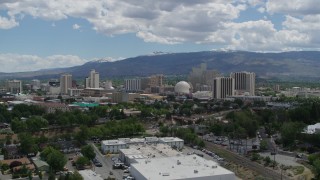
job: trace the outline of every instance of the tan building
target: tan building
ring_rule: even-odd
[[[72,75],[70,74],[62,74],[60,77],[60,88],[61,94],[68,94],[68,89],[72,88]]]
[[[213,98],[218,99],[223,99],[227,97],[232,96],[235,94],[235,86],[234,79],[230,77],[218,77],[214,79],[213,88]]]
[[[241,95],[247,95],[254,96],[255,94],[255,73],[251,72],[247,72],[243,71],[245,72],[237,72],[231,73],[230,77],[234,78],[235,84],[235,86],[236,94]]]
[[[22,86],[22,81],[18,80],[8,80],[6,83],[6,88],[7,92],[9,92],[13,94],[21,93],[23,91]]]

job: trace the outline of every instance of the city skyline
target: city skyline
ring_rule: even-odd
[[[280,2],[273,0],[259,0],[223,1],[219,0],[187,1],[147,1],[143,3],[134,1],[115,1],[111,0],[105,1],[80,1],[76,4],[71,1],[11,1],[0,1],[0,34],[1,38],[0,51],[0,72],[8,72],[29,71],[47,68],[68,67],[82,64],[91,60],[103,58],[112,61],[135,56],[149,54],[156,51],[171,52],[182,52],[214,50],[240,50],[265,52],[274,51],[303,50],[319,50],[319,38],[317,38],[320,11],[316,0],[299,1],[285,0]]]

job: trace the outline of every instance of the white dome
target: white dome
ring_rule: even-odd
[[[191,87],[188,83],[184,81],[181,81],[176,84],[174,89],[176,93],[180,93],[189,94],[190,92]]]

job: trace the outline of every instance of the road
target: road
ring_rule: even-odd
[[[269,178],[277,180],[283,179],[284,180],[288,179],[287,177],[283,176],[281,178],[281,174],[266,168],[265,167],[250,160],[244,157],[226,149],[225,148],[218,145],[216,145],[210,142],[205,142],[206,146],[206,149],[211,150],[216,153],[221,155],[221,154],[225,155],[225,159],[233,162],[237,164],[240,164],[245,167],[254,171],[267,178]]]
[[[89,143],[94,149],[94,150],[96,154],[96,158],[101,162],[103,166],[101,167],[94,167],[94,171],[99,174],[104,178],[112,177],[112,176],[116,179],[123,179],[123,174],[122,170],[114,170],[112,169],[113,163],[111,159],[112,158],[109,158],[105,157],[93,143]],[[110,172],[111,170],[113,174],[111,177]]]

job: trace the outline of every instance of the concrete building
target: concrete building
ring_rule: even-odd
[[[169,145],[163,144],[153,144],[147,143],[149,144],[139,145],[132,145],[127,149],[120,149],[119,154],[119,158],[124,164],[129,165],[136,162],[137,159],[147,159],[165,157],[169,157],[180,156],[183,154],[182,153],[173,149]]]
[[[82,170],[78,171],[79,173],[83,178],[83,180],[103,180],[102,176],[99,174],[98,174],[90,169],[85,169],[87,170]]]
[[[8,80],[6,83],[6,88],[7,92],[9,92],[13,94],[15,94],[22,93],[23,89],[22,88],[22,81],[18,80]]]
[[[213,96],[213,98],[218,99],[223,99],[229,96],[233,96],[235,93],[235,83],[233,78],[229,77],[218,77],[214,79]]]
[[[152,137],[147,137],[145,138],[121,138],[114,140],[108,140],[102,141],[101,146],[101,148],[104,153],[109,152],[115,153],[119,152],[120,149],[126,149],[130,146],[135,145],[157,144],[165,144],[173,148],[180,149],[182,149],[184,145],[184,141],[182,139],[174,137],[166,137],[162,138]]]
[[[61,103],[57,103],[51,102],[53,103],[41,103],[35,104],[40,106],[44,108],[45,108],[46,112],[49,113],[54,113],[58,110],[59,111],[66,112],[70,110],[68,106],[68,105]]]
[[[194,91],[201,91],[201,87],[202,89],[204,84],[205,85],[209,88],[205,90],[207,91],[209,90],[211,91],[213,87],[213,79],[217,77],[221,77],[221,75],[218,71],[214,70],[207,70],[207,64],[205,63],[201,63],[199,67],[193,67],[188,77],[188,81],[190,82],[192,86]]]
[[[136,163],[132,163],[129,170],[131,175],[138,180],[150,180],[148,179],[157,180],[212,180],[216,179],[223,180],[235,180],[236,178],[234,173],[220,166],[216,162],[209,160],[205,159],[196,155],[189,155],[187,156],[166,157],[151,159],[136,159]]]
[[[99,73],[94,70],[93,68],[90,72],[89,77],[88,76],[85,80],[85,88],[98,88],[100,87],[99,82],[100,84]]]
[[[255,94],[255,73],[251,72],[247,72],[243,71],[245,72],[235,72],[231,73],[230,77],[234,78],[235,84],[235,89],[237,94],[240,95],[244,94],[252,96],[256,95]]]
[[[157,75],[155,75],[148,77],[150,78],[149,85],[151,87],[161,87],[163,86],[163,82],[164,76],[161,74]]]
[[[34,80],[31,80],[31,87],[33,90],[37,90],[41,88],[41,85],[40,80],[36,79],[32,79]]]
[[[71,96],[80,96],[83,90],[84,89],[75,89],[72,88],[68,89],[68,95]]]
[[[160,143],[166,144],[174,148],[181,149],[183,148],[184,144],[184,140],[181,139],[176,137],[162,137],[164,138],[159,138],[159,143]]]
[[[130,146],[126,143],[122,141],[118,140],[106,140],[101,142],[101,149],[103,153],[118,153],[120,149],[125,149],[129,147]]]
[[[124,87],[127,92],[134,92],[143,90],[141,88],[141,79],[127,79],[126,78]]]
[[[70,74],[62,74],[60,77],[60,88],[61,94],[68,94],[68,89],[72,88],[72,75]]]

